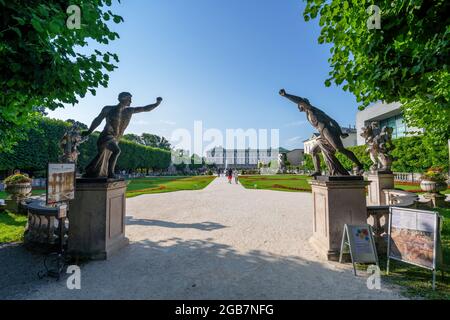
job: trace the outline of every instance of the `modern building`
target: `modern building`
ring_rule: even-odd
[[[415,128],[409,128],[405,123],[400,103],[393,103],[389,104],[381,103],[376,103],[362,111],[358,112],[356,116],[357,140],[357,145],[365,145],[365,140],[361,135],[363,127],[368,126],[373,122],[377,122],[381,128],[385,126],[392,127],[393,129],[393,133],[392,138],[395,139],[409,135],[413,132],[421,131],[421,129]]]
[[[270,149],[266,150],[252,149],[226,149],[222,147],[216,147],[206,152],[206,164],[215,164],[218,168],[222,168],[230,167],[240,169],[255,169],[258,167],[258,163],[268,164],[273,161],[278,161],[279,149]]]
[[[343,133],[348,134],[348,137],[343,139],[342,140],[344,147],[349,147],[356,146],[357,144],[357,129],[354,127],[348,126],[350,127],[343,127],[341,128]],[[304,153],[309,155],[316,144],[316,139],[320,136],[319,133],[314,133],[311,137],[310,139],[304,141]]]

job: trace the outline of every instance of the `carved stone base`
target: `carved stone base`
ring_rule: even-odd
[[[35,200],[28,203],[26,206],[28,213],[28,221],[24,235],[24,246],[28,249],[33,252],[45,254],[59,250],[60,246],[59,222],[57,218],[58,210],[56,207],[47,206],[44,201]],[[63,242],[66,239],[65,232]]]
[[[126,201],[125,195],[127,183],[122,180],[92,179],[77,179],[76,186],[76,197],[72,204],[69,217],[70,221],[68,250],[70,255],[75,258],[95,260],[105,260],[130,242],[125,236],[125,223]]]
[[[382,191],[385,189],[394,189],[394,175],[391,173],[380,173],[370,173],[368,176],[368,181],[371,183],[368,187],[368,206],[378,206],[389,205],[389,199],[386,199],[386,194]]]
[[[310,242],[317,252],[325,259],[335,261],[339,260],[339,255],[343,231],[345,224],[367,224],[367,213],[365,189],[368,183],[362,177],[354,176],[340,176],[338,177],[318,177],[310,182],[312,189],[314,205],[313,215],[313,235]]]

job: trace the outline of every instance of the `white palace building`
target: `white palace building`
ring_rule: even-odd
[[[268,164],[272,161],[278,161],[279,149],[267,149],[263,150],[257,149],[226,149],[222,147],[216,147],[206,152],[206,163],[210,164],[214,164],[219,168],[225,168],[230,167],[238,169],[256,169],[259,162],[266,164]]]

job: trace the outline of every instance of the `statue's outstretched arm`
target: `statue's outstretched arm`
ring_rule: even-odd
[[[99,115],[99,116],[94,119],[88,131],[83,132],[83,136],[86,136],[91,134],[102,122],[105,118],[108,113],[109,109],[108,107],[104,107],[102,111]]]
[[[302,104],[305,110],[310,110],[311,108],[311,106],[308,100],[304,98],[289,94],[283,89],[281,89],[279,93],[282,96],[295,103],[296,104]]]
[[[148,106],[132,108],[133,109],[133,113],[137,113],[148,112],[152,111],[160,105],[162,101],[162,98],[158,97],[157,100],[158,101],[154,104],[148,105]]]

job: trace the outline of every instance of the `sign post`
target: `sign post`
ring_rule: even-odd
[[[372,229],[370,225],[351,225],[345,224],[343,234],[340,253],[340,257],[339,262],[342,263],[343,254],[345,248],[348,248],[350,253],[351,258],[354,272],[354,275],[357,276],[356,263],[374,263],[379,267],[379,263],[374,240],[373,235]]]
[[[61,163],[59,164],[53,163],[48,164],[47,185],[47,192],[46,199],[47,205],[56,205],[60,203],[64,203],[74,199],[75,195],[75,183],[76,167],[74,163]]]
[[[57,209],[56,218],[58,221],[60,247],[58,252],[51,254],[56,256],[55,261],[56,266],[55,269],[49,269],[45,261],[44,263],[46,271],[42,276],[40,272],[39,277],[49,276],[59,279],[65,264],[64,239],[64,233],[65,223],[67,216],[68,207],[67,203],[75,198],[75,187],[76,167],[75,163],[49,163],[47,170],[46,204]]]
[[[393,207],[390,210],[388,241],[388,249],[387,274],[389,274],[390,268],[390,261],[391,259],[403,262],[430,270],[431,270],[433,279],[432,284],[433,290],[435,290],[436,284],[436,269],[441,265],[442,253],[440,243],[440,224],[441,218],[437,212]]]

